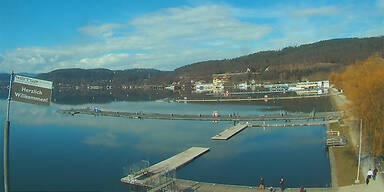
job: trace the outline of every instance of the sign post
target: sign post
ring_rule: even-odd
[[[4,130],[4,134],[3,155],[3,171],[4,187],[4,191],[7,192],[9,191],[8,169],[9,165],[9,131],[10,123],[9,119],[10,107],[11,97],[12,83],[14,72],[13,74],[13,70],[10,76],[10,78],[9,89],[7,107],[7,112]]]
[[[10,76],[10,80],[8,98],[7,108],[7,112],[4,130],[4,142],[3,159],[4,191],[9,192],[9,140],[10,122],[9,118],[10,114],[10,105],[12,100],[34,104],[45,105],[50,105],[52,92],[52,82],[23,76],[17,75],[15,77],[13,71]]]

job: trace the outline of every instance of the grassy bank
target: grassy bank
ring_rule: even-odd
[[[336,147],[332,148],[334,156],[335,162],[336,174],[338,184],[336,185],[341,186],[345,186],[354,184],[356,179],[358,161],[357,160],[357,153],[356,148],[351,144],[353,143],[349,142],[346,146],[342,147]],[[333,130],[340,131],[341,134],[349,138],[349,140],[350,140],[349,135],[346,131],[348,130],[348,127],[344,126],[340,126],[340,123],[334,123],[329,126]],[[364,178],[360,175],[360,180],[362,184],[364,182]]]
[[[349,127],[354,125],[346,119],[342,119],[340,123],[334,123],[330,125],[330,129],[337,131],[340,131],[340,134],[348,138],[348,144],[343,147],[336,147],[332,149],[334,157],[334,161],[336,171],[335,171],[337,179],[337,186],[345,186],[349,185],[354,184],[356,179],[358,162],[357,154],[357,147],[353,144],[351,136],[352,129]],[[347,101],[344,95],[331,95],[330,98],[331,103],[334,108],[339,111],[343,111],[345,109],[345,105]],[[360,183],[364,183],[364,177],[360,175]],[[330,91],[334,94],[334,89]],[[343,118],[348,118],[344,116]]]

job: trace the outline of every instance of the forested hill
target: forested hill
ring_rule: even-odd
[[[207,61],[184,66],[175,70],[176,76],[181,76],[200,77],[208,76],[214,73],[235,72],[244,72],[248,68],[253,72],[262,72],[261,78],[264,79],[284,80],[288,79],[293,80],[305,78],[316,79],[327,78],[330,71],[344,69],[345,66],[355,62],[363,60],[375,54],[384,55],[384,37],[359,38],[351,38],[327,40],[295,47],[288,47],[278,51],[263,51],[248,55],[232,59]]]
[[[355,62],[364,60],[368,57],[379,54],[382,58],[384,54],[384,37],[373,37],[369,38],[353,38],[326,40],[310,44],[301,45],[296,47],[289,47],[276,51],[263,51],[252,54],[231,59],[206,61],[188,65],[178,68],[171,72],[152,69],[138,69],[120,70],[98,69],[60,69],[48,73],[38,74],[37,77],[44,79],[51,80],[57,83],[75,84],[82,83],[103,82],[117,84],[168,84],[172,82],[181,80],[185,82],[202,79],[211,80],[211,75],[217,73],[226,73],[245,72],[247,69],[260,75],[249,77],[258,80],[279,81],[310,80],[327,79],[329,75],[332,71],[340,71],[346,66]],[[5,73],[1,78],[5,78],[0,83],[8,83]]]

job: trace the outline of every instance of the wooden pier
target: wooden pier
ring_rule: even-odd
[[[119,117],[137,119],[148,119],[171,120],[187,120],[210,121],[261,121],[284,120],[297,120],[320,119],[329,120],[334,119],[338,119],[340,114],[339,112],[327,112],[305,113],[298,113],[278,114],[256,115],[247,115],[225,114],[221,114],[217,116],[212,116],[212,114],[183,114],[171,113],[167,114],[163,113],[155,113],[133,112],[124,112],[116,111],[98,110],[96,111],[87,107],[86,109],[76,109],[62,110],[58,110],[59,113],[74,115],[81,114],[97,116],[104,116]]]
[[[215,136],[211,137],[212,140],[227,140],[236,134],[243,130],[249,126],[248,123],[244,123],[246,124],[238,124],[232,127],[227,129]]]
[[[172,157],[147,168],[139,171],[135,173],[129,175],[123,178],[121,178],[121,182],[129,184],[148,187],[153,187],[150,185],[150,181],[153,180],[161,174],[164,174],[168,172],[176,169],[190,162],[196,158],[209,151],[209,148],[191,147],[191,148]]]

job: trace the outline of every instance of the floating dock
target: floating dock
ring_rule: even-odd
[[[238,124],[232,127],[227,129],[215,136],[211,137],[212,140],[227,140],[236,134],[248,127],[250,125],[247,123],[243,124]]]
[[[266,122],[260,123],[254,123],[250,124],[248,123],[242,124],[238,124],[232,127],[227,129],[215,136],[211,137],[212,140],[227,140],[241,131],[248,127],[283,127],[302,126],[308,126],[325,125],[330,123],[337,122],[337,120],[332,120],[328,121],[319,121],[299,122],[295,122],[289,123],[291,122],[283,123],[268,123],[270,122],[264,123]]]
[[[340,112],[327,112],[305,113],[297,113],[275,114],[251,115],[224,114],[217,115],[216,117],[211,114],[196,114],[162,113],[155,113],[133,112],[122,112],[118,111],[96,110],[98,111],[88,108],[84,109],[80,109],[58,110],[59,114],[60,113],[73,115],[82,114],[98,116],[104,116],[119,117],[137,119],[148,119],[171,120],[187,120],[210,121],[261,121],[284,120],[305,120],[322,119],[327,120],[338,119],[340,115]]]
[[[121,178],[121,182],[134,185],[142,186],[151,187],[148,183],[159,175],[164,174],[168,172],[176,169],[184,165],[185,165],[193,160],[198,157],[209,151],[209,148],[195,147],[191,147],[191,148],[172,157],[147,168],[139,171],[135,173],[129,175],[123,178]]]

